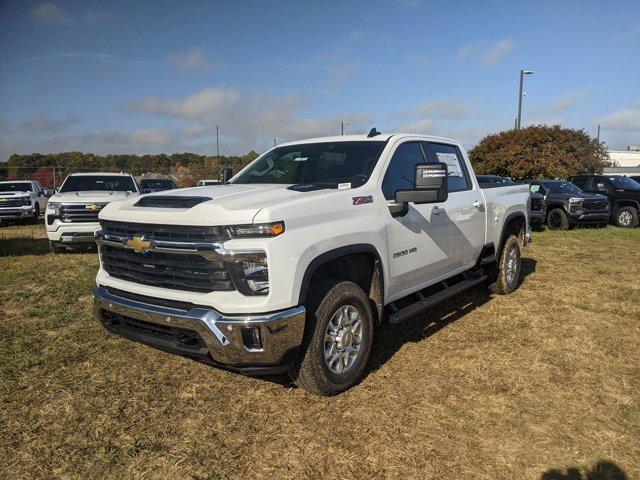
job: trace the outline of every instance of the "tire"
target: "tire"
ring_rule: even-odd
[[[49,242],[50,252],[53,254],[58,254],[63,252],[64,250],[63,248],[55,244],[54,242],[50,241]]]
[[[294,381],[299,387],[321,396],[332,396],[350,388],[359,381],[367,365],[373,341],[374,318],[370,300],[362,289],[356,283],[334,279],[315,282],[310,286],[311,296],[305,305],[307,312],[305,333],[297,361],[294,365],[293,372]],[[358,348],[354,355],[348,354],[348,349]]]
[[[511,234],[506,239],[497,265],[493,267],[493,275],[488,273],[488,281],[491,282],[488,286],[489,292],[502,295],[510,293],[516,289],[518,285],[521,268],[521,246],[517,237]]]
[[[39,223],[40,211],[39,205],[36,203],[33,216],[32,215],[31,222],[32,224],[36,225]]]
[[[636,228],[639,224],[639,220],[638,211],[635,207],[628,206],[617,209],[615,214],[614,221],[615,225],[620,228]]]
[[[568,230],[570,227],[568,216],[562,208],[555,208],[548,212],[547,219],[547,224],[549,229],[554,230]]]

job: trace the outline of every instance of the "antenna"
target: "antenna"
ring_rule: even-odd
[[[367,134],[367,138],[371,138],[377,136],[381,134],[381,132],[377,131],[376,127],[373,127],[370,131],[368,135]]]

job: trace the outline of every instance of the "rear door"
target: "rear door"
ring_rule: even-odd
[[[467,266],[476,262],[485,243],[486,206],[480,188],[471,180],[470,168],[458,146],[451,144],[431,142],[422,142],[428,153],[429,161],[446,163],[449,169],[448,178],[449,195],[447,201],[442,206],[445,210],[442,215],[449,224],[449,235],[450,241],[454,247],[454,257],[451,263],[452,268]]]

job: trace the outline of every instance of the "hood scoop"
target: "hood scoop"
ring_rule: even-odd
[[[150,196],[144,196],[133,206],[140,207],[188,209],[205,202],[212,200],[212,197],[194,196],[159,196],[154,195]]]

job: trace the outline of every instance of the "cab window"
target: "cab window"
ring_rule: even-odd
[[[428,150],[429,158],[429,162],[438,162],[445,163],[448,168],[448,192],[454,192],[469,190],[471,187],[471,182],[461,153],[457,147],[453,145],[443,144],[438,143],[424,142]]]
[[[413,189],[415,170],[416,165],[425,163],[425,159],[419,142],[406,142],[397,147],[390,162],[384,177],[382,185],[382,190],[384,195],[387,200],[393,200],[395,196],[396,191]]]

